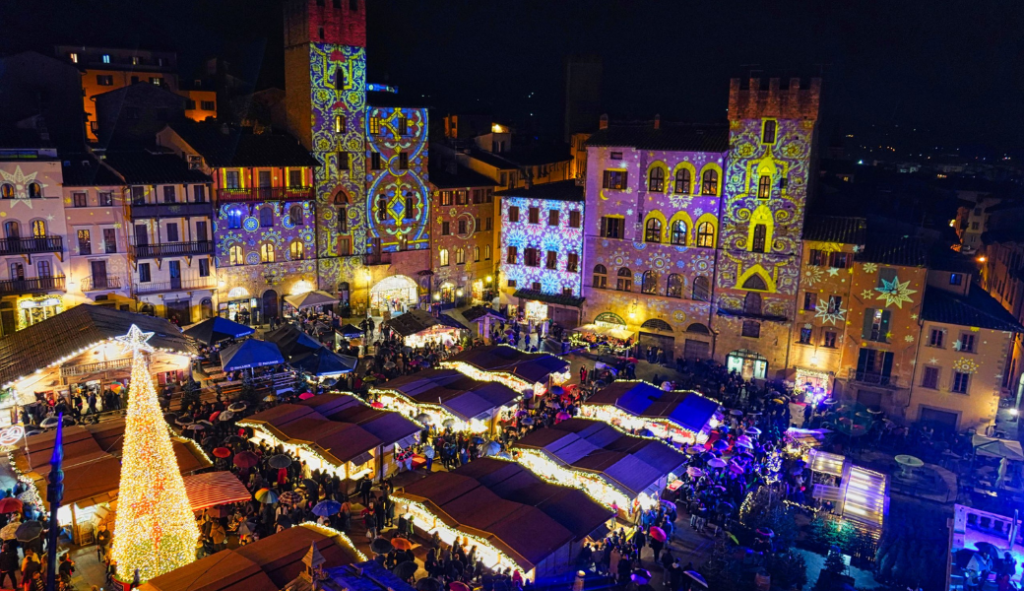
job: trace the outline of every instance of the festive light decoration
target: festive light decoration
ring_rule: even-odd
[[[485,371],[462,361],[445,361],[438,364],[438,368],[453,369],[477,381],[498,382],[521,394],[528,389],[534,389],[534,395],[543,395],[546,391],[546,384],[532,383],[508,372],[502,371]]]
[[[328,536],[340,538],[345,543],[346,547],[350,554],[358,559],[358,562],[363,562],[369,560],[367,556],[358,549],[347,535],[343,532],[327,526],[321,525],[315,522],[308,521],[300,524],[300,526],[309,528]]]
[[[371,394],[376,395],[386,409],[402,413],[408,417],[413,417],[424,413],[431,417],[432,424],[440,428],[447,421],[452,421],[452,430],[456,432],[462,432],[466,431],[478,434],[489,432],[489,425],[476,418],[465,421],[455,415],[439,404],[421,402],[409,398],[400,392],[388,389],[370,389]],[[514,407],[515,406],[504,406],[497,409],[495,416]]]
[[[633,501],[625,491],[617,487],[598,475],[577,470],[559,464],[540,451],[516,447],[516,451],[520,453],[519,463],[548,482],[579,489],[584,492],[598,503],[615,511],[622,509],[629,513],[633,505]]]
[[[315,448],[309,444],[288,442],[281,440],[275,436],[262,424],[246,421],[238,421],[237,426],[253,429],[254,438],[275,447],[280,446],[286,451],[296,456],[313,469],[318,469],[336,476],[342,479],[357,479],[366,474],[372,474],[375,458],[370,459],[362,465],[355,465],[350,462],[339,464],[326,458]]]
[[[568,289],[573,297],[581,297],[581,268],[577,262],[577,271],[568,270],[569,254],[576,254],[579,261],[583,260],[583,238],[582,227],[575,228],[569,227],[570,213],[575,211],[583,218],[584,203],[547,199],[532,199],[512,196],[501,198],[501,249],[499,253],[502,275],[521,289],[530,289],[534,283],[539,283],[542,293],[556,295],[563,294],[563,290]],[[537,266],[529,266],[525,264],[526,249],[537,249]],[[555,269],[548,269],[544,261],[547,252],[556,252]],[[529,223],[529,212],[532,207],[538,209],[540,223]],[[518,207],[518,223],[509,219],[509,207]],[[558,226],[549,226],[550,211],[557,211]],[[509,262],[509,246],[517,248],[515,262]]]
[[[117,576],[124,581],[131,581],[137,571],[142,582],[195,561],[195,546],[200,535],[173,449],[169,432],[161,411],[145,354],[154,350],[147,342],[154,333],[144,333],[133,324],[127,335],[116,338],[133,357],[124,440],[117,517],[114,530],[112,555],[117,564]]]
[[[581,417],[595,419],[606,423],[629,435],[642,437],[633,432],[643,429],[650,431],[656,437],[645,437],[653,440],[664,441],[670,438],[674,443],[687,445],[695,443],[702,444],[708,440],[707,428],[697,434],[672,422],[666,418],[639,417],[625,412],[613,405],[584,404],[580,408]],[[709,423],[709,428],[716,426]]]
[[[898,276],[894,275],[891,281],[881,279],[882,286],[875,288],[875,291],[880,292],[875,299],[880,300],[884,300],[886,308],[893,305],[901,309],[904,302],[913,302],[911,295],[918,292],[909,288],[910,281],[900,282]]]

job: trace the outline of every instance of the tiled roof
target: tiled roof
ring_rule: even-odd
[[[854,217],[819,215],[809,215],[806,219],[803,231],[803,239],[811,241],[832,242],[846,244],[862,245],[865,241],[867,226],[866,218]]]
[[[630,147],[643,150],[661,150],[711,152],[725,152],[728,148],[728,128],[724,125],[692,125],[674,124],[662,122],[659,129],[655,129],[651,121],[632,124],[614,124],[591,135],[587,142],[587,146]]]
[[[101,165],[96,159],[89,154],[81,153],[74,153],[70,154],[61,154],[62,162],[62,171],[63,185],[69,187],[100,186],[108,186],[123,185],[124,183],[115,173],[105,166]]]
[[[210,177],[199,170],[190,169],[186,161],[174,154],[154,154],[142,151],[110,152],[105,155],[104,161],[121,175],[127,184],[165,184],[188,183],[207,183],[211,181]]]
[[[287,134],[273,133],[256,134],[219,124],[203,123],[201,124],[175,124],[171,127],[185,142],[199,153],[210,167],[260,167],[301,166],[310,167],[319,165],[318,161],[301,145],[297,139]]]
[[[540,145],[515,148],[508,152],[494,153],[478,149],[472,151],[470,157],[500,169],[513,169],[522,166],[530,166],[570,161],[572,156],[568,145],[559,144],[557,145]]]
[[[535,300],[550,303],[575,307],[580,307],[586,298],[581,297],[570,296],[559,294],[546,294],[538,291],[521,289],[514,293],[514,297],[531,300]]]
[[[877,235],[868,234],[864,249],[856,255],[856,261],[861,262],[869,262],[881,264],[916,267],[925,267],[927,262],[927,252],[920,238],[908,235],[892,236],[887,234]]]
[[[1014,332],[1024,332],[1024,327],[990,295],[977,286],[972,286],[967,296],[963,296],[938,288],[929,288],[926,292],[922,308],[921,318],[926,321],[969,327],[975,327]]]
[[[493,187],[497,185],[495,181],[464,166],[458,166],[454,174],[445,167],[440,165],[435,165],[432,159],[429,169],[429,182],[440,189],[478,187]]]
[[[496,195],[506,197],[514,197],[568,201],[584,201],[584,188],[577,185],[575,180],[568,180],[551,183],[536,184],[529,188],[523,188],[509,189],[497,192]]]
[[[952,250],[948,248],[944,248],[940,245],[929,252],[928,261],[929,270],[944,271],[969,275],[977,275],[979,271],[977,262],[974,258]]]

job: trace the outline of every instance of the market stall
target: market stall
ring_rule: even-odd
[[[708,431],[718,425],[714,418],[719,403],[692,391],[666,391],[642,381],[618,380],[600,390],[584,402],[580,409],[582,416],[610,423],[628,432],[643,428],[659,439],[672,441],[678,444],[702,443],[707,440]]]
[[[602,322],[596,322],[575,328],[570,336],[570,343],[575,347],[583,347],[595,350],[599,352],[605,352],[622,356],[627,356],[635,343],[636,333],[627,329],[624,325]]]
[[[531,389],[536,396],[543,395],[550,386],[563,384],[571,379],[571,368],[569,362],[554,355],[524,352],[507,345],[494,345],[471,348],[458,354],[439,364],[439,367],[455,369],[473,379],[483,381],[498,381],[521,393]]]
[[[413,348],[420,348],[430,345],[441,345],[449,347],[458,343],[462,337],[468,335],[470,329],[444,313],[436,317],[422,310],[414,309],[384,322],[383,327],[392,331],[402,339],[405,346]]]

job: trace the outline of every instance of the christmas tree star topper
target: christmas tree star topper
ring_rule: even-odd
[[[133,324],[126,335],[114,338],[122,344],[123,352],[127,353],[146,352],[153,352],[154,350],[152,346],[148,344],[148,340],[156,333],[152,332],[142,332],[137,326]]]

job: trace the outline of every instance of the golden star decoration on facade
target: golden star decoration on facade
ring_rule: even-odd
[[[137,326],[133,324],[126,335],[114,338],[122,344],[123,352],[135,354],[137,352],[153,352],[153,347],[148,344],[148,340],[156,333],[152,332],[142,332]]]
[[[912,302],[911,294],[917,293],[917,290],[909,289],[909,280],[904,282],[899,281],[898,276],[894,276],[890,282],[882,278],[882,287],[875,287],[875,291],[880,292],[876,297],[877,300],[884,300],[886,307],[893,305],[901,309],[904,302]]]

